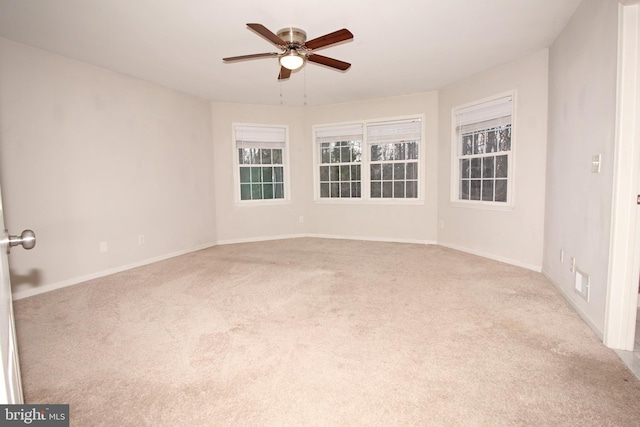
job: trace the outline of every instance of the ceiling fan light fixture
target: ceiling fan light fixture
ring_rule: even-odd
[[[296,70],[303,66],[305,61],[304,57],[298,53],[294,50],[290,50],[287,54],[281,56],[279,59],[280,65],[290,70]]]

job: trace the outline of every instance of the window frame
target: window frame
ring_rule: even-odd
[[[289,129],[288,125],[271,124],[239,123],[234,122],[232,125],[232,144],[233,166],[234,200],[237,205],[242,206],[251,206],[278,205],[289,204],[291,199],[290,190],[290,169],[289,146]],[[241,173],[241,165],[239,159],[239,142],[237,139],[236,129],[241,128],[265,128],[282,129],[284,132],[284,144],[264,142],[266,146],[271,145],[271,149],[282,149],[283,184],[284,198],[259,199],[243,200],[241,197],[241,181],[240,177]]]
[[[511,90],[488,97],[453,107],[451,111],[451,165],[450,188],[450,204],[457,207],[474,208],[489,210],[495,210],[508,211],[513,210],[515,203],[515,188],[516,152],[517,139],[516,135],[517,127],[516,121],[517,111],[517,90]],[[475,200],[468,200],[460,199],[460,162],[464,156],[458,150],[462,143],[458,136],[457,127],[457,116],[461,110],[470,109],[476,107],[480,110],[482,104],[487,104],[507,97],[511,97],[511,116],[510,120],[511,130],[510,150],[503,152],[483,153],[479,158],[495,156],[507,155],[507,183],[506,187],[507,195],[507,202],[497,201]],[[487,131],[490,127],[483,129]]]
[[[343,122],[317,124],[312,126],[313,168],[314,202],[325,204],[373,204],[412,205],[425,203],[424,197],[426,184],[425,179],[426,150],[425,145],[425,114],[412,114],[400,116]],[[383,123],[402,122],[412,120],[420,120],[420,138],[418,142],[418,151],[417,198],[377,198],[371,197],[371,148],[372,144],[368,139],[368,126]],[[321,197],[320,190],[321,143],[317,138],[318,130],[334,127],[346,127],[360,125],[362,129],[361,152],[361,172],[360,176],[361,188],[361,197],[357,198],[351,197],[347,198],[339,197]]]

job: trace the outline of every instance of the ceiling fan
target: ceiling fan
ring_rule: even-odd
[[[278,57],[281,66],[277,80],[289,79],[292,71],[300,68],[308,61],[327,66],[345,72],[352,64],[317,54],[313,51],[344,41],[353,39],[353,35],[348,29],[343,29],[306,41],[306,32],[298,28],[288,27],[280,30],[275,34],[259,23],[248,23],[248,27],[280,49],[280,53],[275,52],[254,54],[223,58],[223,61],[228,62],[271,57]]]

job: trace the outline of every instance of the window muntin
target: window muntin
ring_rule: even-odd
[[[422,118],[414,118],[383,121],[371,121],[344,124],[316,126],[314,130],[316,146],[316,198],[321,200],[354,199],[364,200],[405,199],[419,199],[420,151],[422,128]]]
[[[355,139],[338,141],[326,142],[320,142],[320,165],[319,169],[320,195],[321,198],[361,198],[361,188],[362,176],[361,172],[362,148],[361,140]]]
[[[234,125],[234,130],[236,141],[237,171],[238,175],[237,184],[239,188],[238,197],[240,201],[257,201],[282,200],[286,198],[286,128],[275,126]]]
[[[282,149],[260,148],[238,148],[239,160],[240,186],[240,200],[247,200],[284,199],[284,166],[282,160]]]
[[[418,141],[381,144],[370,144],[370,160],[371,198],[418,198]]]
[[[462,202],[479,203],[506,204],[510,203],[510,193],[512,143],[512,107],[513,97],[511,95],[460,109],[454,110],[456,155],[454,161],[455,180],[457,187],[454,199]]]

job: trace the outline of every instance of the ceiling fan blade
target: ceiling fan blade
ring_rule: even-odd
[[[223,58],[223,61],[228,62],[244,60],[255,59],[261,58],[278,56],[280,54],[273,52],[269,53],[263,53],[246,55],[231,57]]]
[[[344,71],[350,68],[351,64],[346,62],[324,56],[316,54],[312,54],[307,57],[307,60],[312,62],[334,68],[340,70]]]
[[[275,45],[279,47],[284,47],[288,46],[287,42],[286,42],[279,37],[261,24],[255,23],[248,23],[247,26],[248,27]]]
[[[291,70],[281,66],[280,71],[278,76],[278,80],[284,80],[289,78],[291,74]]]
[[[345,29],[339,30],[317,38],[311,40],[305,43],[305,46],[309,49],[317,49],[321,48],[350,39],[353,39],[353,34],[349,30]]]

